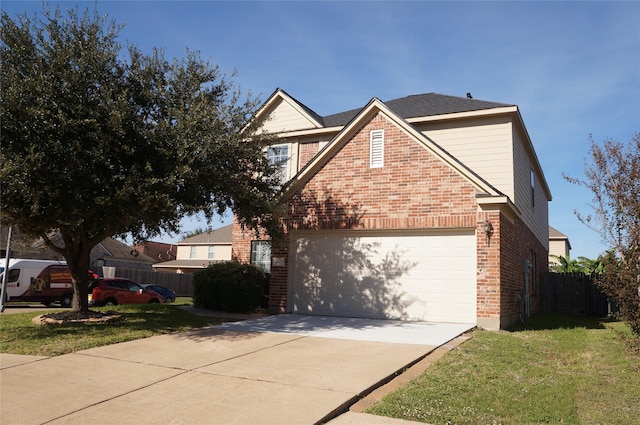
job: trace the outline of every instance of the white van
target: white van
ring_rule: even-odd
[[[73,295],[73,289],[71,275],[65,261],[21,259],[10,259],[7,278],[5,302],[15,302],[20,301],[37,302],[47,305],[58,301],[62,307],[71,307]],[[6,259],[0,259],[0,283],[2,281]],[[89,275],[94,279],[93,273],[89,270]]]

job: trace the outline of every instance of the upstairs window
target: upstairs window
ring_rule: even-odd
[[[279,174],[280,179],[283,183],[287,181],[289,177],[288,174],[288,169],[289,149],[288,145],[276,145],[268,148],[267,152],[267,156],[270,164],[274,166],[278,169],[277,173]]]
[[[531,194],[531,203],[532,207],[535,207],[535,174],[533,170],[530,170],[530,174]]]
[[[384,165],[384,130],[373,130],[370,134],[370,168],[382,168]]]
[[[191,247],[190,245],[190,254],[189,258],[192,259],[198,258],[197,257],[197,246],[192,245]]]
[[[214,259],[215,253],[215,246],[211,245],[209,246],[208,247],[208,259]]]

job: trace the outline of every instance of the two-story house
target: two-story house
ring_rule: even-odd
[[[569,260],[570,256],[571,245],[568,236],[567,236],[551,226],[549,226],[549,263],[556,264],[561,264],[557,257],[563,257]]]
[[[552,197],[518,106],[432,93],[409,96],[385,102],[375,98],[361,108],[322,117],[282,90],[278,88],[259,110],[258,117],[268,117],[263,131],[277,134],[282,142],[267,151],[274,164],[280,164],[289,214],[284,220],[285,242],[273,247],[268,240],[259,240],[234,222],[232,252],[234,260],[256,263],[270,257],[269,307],[272,312],[471,323],[490,329],[502,328],[539,308],[538,273],[547,270],[548,240],[548,203]]]
[[[205,268],[212,263],[231,260],[231,241],[232,225],[230,224],[219,228],[207,231],[198,234],[184,239],[176,244],[176,259],[155,264],[153,268],[158,271],[162,271],[182,273],[191,273]]]

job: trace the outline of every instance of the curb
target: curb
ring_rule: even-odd
[[[423,358],[405,370],[387,383],[377,388],[349,407],[349,411],[358,413],[362,413],[367,409],[378,403],[387,395],[403,387],[423,373],[435,362],[440,359],[446,354],[472,337],[461,335],[445,344],[432,351]]]

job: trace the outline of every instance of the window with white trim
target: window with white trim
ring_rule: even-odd
[[[251,248],[250,263],[258,266],[262,268],[265,273],[270,273],[271,261],[271,245],[270,241],[265,241],[255,240],[251,242]]]
[[[191,246],[190,247],[190,256],[189,258],[193,259],[197,258],[197,246],[193,245]]]
[[[277,145],[267,148],[267,156],[269,163],[277,168],[280,176],[280,180],[284,183],[289,179],[288,171],[289,149],[289,145]]]
[[[211,245],[209,245],[208,248],[208,259],[214,259],[215,255],[215,246]]]
[[[382,168],[384,165],[384,130],[372,130],[370,133],[370,168]]]
[[[535,174],[532,168],[530,171],[531,196],[531,203],[532,207],[535,207]]]

